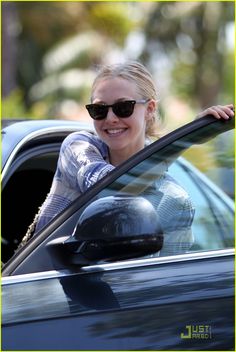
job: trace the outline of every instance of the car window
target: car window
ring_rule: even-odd
[[[115,194],[131,194],[136,196],[141,195],[150,201],[154,206],[163,228],[165,248],[161,251],[159,255],[174,255],[194,251],[200,251],[222,249],[234,247],[234,205],[232,199],[197,168],[183,157],[178,158],[172,162],[174,155],[168,156],[168,151],[163,151],[152,155],[127,173],[121,177],[107,188],[101,192],[100,197]],[[207,142],[197,146],[197,155],[204,155],[207,148]],[[214,167],[214,173],[218,172],[217,164],[212,150],[211,155],[205,158],[210,158]],[[181,146],[181,140],[174,144],[177,151]],[[195,146],[189,148],[187,154],[191,154],[191,149],[195,150]],[[224,137],[227,141],[227,135],[231,132],[225,132]]]
[[[185,160],[181,158],[170,167],[169,172],[174,177],[183,185],[193,200],[196,209],[192,226],[195,239],[190,251],[221,249],[233,247],[233,225],[234,219],[233,204],[232,200],[198,170]]]

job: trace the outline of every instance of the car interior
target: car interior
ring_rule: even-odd
[[[33,221],[34,217],[49,191],[55,170],[59,151],[57,152],[32,156],[21,164],[16,169],[3,187],[2,194],[2,260],[3,263],[7,261],[14,253],[22,239],[26,233],[28,228]]]

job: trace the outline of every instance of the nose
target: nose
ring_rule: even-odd
[[[106,119],[107,121],[109,120],[111,122],[120,120],[119,119],[119,117],[115,115],[111,107],[109,107]]]

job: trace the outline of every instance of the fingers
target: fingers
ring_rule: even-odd
[[[210,114],[211,115],[218,119],[224,118],[222,119],[228,120],[229,118],[234,116],[234,108],[233,104],[229,104],[227,105],[219,105],[210,107],[205,110],[198,115],[198,117],[203,117]]]

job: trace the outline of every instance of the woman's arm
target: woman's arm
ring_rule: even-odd
[[[70,188],[75,190],[75,192],[83,193],[85,191],[108,173],[115,168],[108,161],[108,147],[96,136],[87,132],[81,132],[79,133],[74,133],[67,137],[63,143],[61,149],[58,162],[58,172],[62,181]]]

